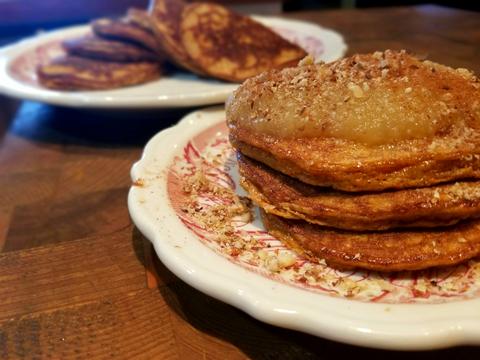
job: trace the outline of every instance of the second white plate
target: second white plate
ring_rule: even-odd
[[[46,33],[11,45],[0,50],[0,93],[17,98],[33,100],[61,106],[88,108],[164,108],[183,107],[222,103],[238,85],[219,81],[200,78],[192,74],[182,72],[174,73],[167,77],[141,85],[106,91],[79,91],[73,92],[49,90],[40,86],[37,81],[35,71],[36,65],[56,55],[63,51],[60,45],[62,40],[80,35],[89,31],[89,26],[77,26]],[[317,59],[327,62],[335,60],[343,56],[347,48],[342,36],[334,31],[306,22],[278,18],[262,17],[253,17],[281,35],[303,47]]]

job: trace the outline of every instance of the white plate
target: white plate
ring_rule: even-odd
[[[77,92],[55,91],[44,88],[38,85],[35,73],[36,65],[62,52],[60,44],[62,40],[80,35],[89,31],[89,26],[77,26],[46,33],[11,45],[0,50],[0,93],[18,98],[27,99],[58,105],[74,107],[109,108],[165,108],[214,104],[224,102],[228,96],[238,85],[214,80],[202,79],[192,74],[179,72],[159,80],[136,86],[113,90],[103,91],[81,91]],[[270,27],[288,39],[297,43],[315,56],[317,60],[332,61],[343,56],[346,50],[346,46],[341,35],[335,32],[310,23],[277,18],[255,17],[256,19]]]
[[[189,201],[182,191],[182,187],[195,171],[200,171],[217,184],[234,189],[241,195],[235,161],[228,141],[224,110],[217,107],[191,113],[177,125],[161,132],[152,138],[146,146],[141,160],[133,166],[131,174],[134,183],[129,192],[128,203],[130,214],[137,227],[153,244],[160,259],[170,270],[187,283],[203,292],[239,308],[256,318],[268,323],[351,344],[388,349],[432,349],[464,344],[480,344],[480,262],[476,261],[446,269],[396,275],[358,272],[338,272],[322,264],[313,264],[295,255],[295,265],[273,273],[268,265],[277,250],[284,254],[291,254],[281,243],[267,234],[257,216],[253,223],[235,222],[235,234],[244,239],[243,245],[230,247],[219,241],[209,229],[201,229],[199,223],[181,210]],[[207,196],[204,209],[220,199]],[[251,249],[234,250],[248,243],[256,245]]]

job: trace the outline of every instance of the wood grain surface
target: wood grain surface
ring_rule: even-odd
[[[190,109],[171,111],[92,112],[64,109],[0,97],[0,358],[61,359],[119,358],[124,359],[333,359],[355,356],[436,359],[480,359],[479,348],[464,347],[431,352],[405,354],[353,347],[261,323],[237,309],[202,294],[178,279],[160,264],[150,246],[132,224],[126,206],[130,167],[139,157],[146,141],[157,132],[173,124]],[[345,35],[350,53],[403,48],[455,67],[466,67],[480,73],[480,18],[478,14],[430,6],[420,7],[298,13],[291,16],[336,29]]]

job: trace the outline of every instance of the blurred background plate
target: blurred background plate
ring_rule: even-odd
[[[84,108],[167,108],[195,106],[222,103],[238,85],[210,79],[199,78],[195,75],[183,72],[175,72],[161,79],[137,86],[105,91],[79,91],[71,92],[50,90],[39,86],[36,79],[35,70],[37,64],[57,55],[63,51],[60,44],[65,38],[75,37],[88,31],[90,27],[85,25],[60,29],[30,38],[0,49],[0,93],[13,97],[43,102],[55,105]],[[259,21],[270,27],[283,36],[297,43],[314,55],[317,61],[332,61],[343,56],[347,48],[342,36],[336,32],[311,23],[299,21],[268,17],[254,17]]]

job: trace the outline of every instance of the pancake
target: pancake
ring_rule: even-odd
[[[184,48],[181,40],[180,29],[179,27],[185,3],[181,0],[153,0],[150,4],[149,12],[151,20],[152,28],[164,52],[168,57],[171,62],[182,68],[193,72],[200,75],[204,75],[204,72],[200,70],[198,66],[191,60]]]
[[[181,40],[188,55],[204,72],[214,77],[235,82],[240,82],[250,77],[270,69],[279,68],[295,65],[307,55],[305,51],[296,45],[284,39],[268,28],[248,17],[233,12],[223,6],[210,3],[193,3],[185,6],[180,26]]]
[[[136,8],[130,8],[127,10],[127,14],[125,18],[124,18],[128,23],[133,24],[153,34],[153,30],[152,30],[150,17],[147,11],[142,9]]]
[[[421,270],[432,267],[454,265],[480,255],[480,220],[471,220],[447,228],[424,230],[417,229],[385,232],[359,233],[329,229],[297,220],[286,220],[272,214],[261,212],[262,217],[265,227],[271,234],[291,247],[315,261],[323,258],[329,266],[343,270],[356,268],[379,271]]]
[[[454,69],[428,61],[419,60],[407,53],[388,51],[357,55],[327,64],[308,64],[294,68],[268,72],[246,81],[227,102],[226,109],[231,144],[244,154],[266,164],[272,168],[306,183],[354,192],[429,186],[445,182],[468,178],[480,179],[480,81],[466,69]]]
[[[40,84],[48,88],[62,90],[93,90],[110,89],[128,86],[143,83],[158,78],[161,74],[161,70],[158,64],[150,62],[124,63],[102,61],[67,55],[56,58],[49,63],[42,65],[37,68],[37,74]]]
[[[115,19],[103,18],[94,21],[91,23],[92,31],[98,36],[102,38],[125,41],[131,42],[144,47],[147,49],[156,53],[163,58],[164,55],[153,33],[124,19]]]
[[[156,61],[160,60],[158,56],[153,52],[143,47],[133,43],[114,40],[109,40],[100,38],[91,34],[77,38],[71,39],[63,41],[62,45],[69,54],[84,57],[115,62]]]
[[[382,230],[401,227],[434,227],[450,225],[465,219],[480,216],[480,181],[460,182],[429,187],[376,193],[350,193],[335,191],[306,184],[284,175],[238,153],[238,162],[242,185],[248,193],[250,198],[267,212],[285,218],[306,220],[308,222],[335,228],[350,230]]]

